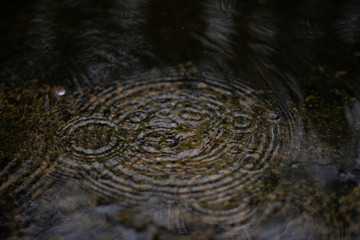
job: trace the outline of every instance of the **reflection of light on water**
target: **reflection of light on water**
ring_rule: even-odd
[[[290,155],[294,155],[298,144],[292,136],[299,136],[300,122],[292,115],[291,111],[280,112],[286,108],[285,104],[278,106],[265,91],[256,91],[245,85],[239,80],[232,79],[232,85],[218,76],[204,75],[197,78],[186,78],[174,73],[166,76],[153,72],[106,89],[97,94],[91,101],[80,106],[80,111],[84,113],[82,117],[71,120],[58,131],[64,142],[72,142],[59,159],[59,167],[64,175],[73,176],[80,175],[86,179],[84,183],[99,194],[109,197],[122,196],[130,201],[145,202],[151,197],[160,196],[159,202],[178,202],[186,209],[209,223],[219,222],[228,224],[246,222],[259,208],[253,204],[261,193],[264,184],[262,179],[267,169],[276,167],[283,161],[291,161]]]
[[[328,240],[346,239],[343,226],[340,222],[339,215],[334,213],[336,207],[329,197],[317,192],[316,188],[303,186],[307,184],[301,181],[296,183],[288,182],[283,186],[281,182],[269,195],[265,196],[257,211],[245,225],[238,224],[224,227],[213,239],[308,239],[330,239]],[[289,188],[288,183],[296,188]]]

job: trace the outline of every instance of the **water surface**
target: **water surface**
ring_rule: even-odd
[[[1,146],[0,151],[0,236],[5,239],[293,239],[359,239],[359,135],[359,29],[356,23],[359,8],[355,2],[319,1],[309,2],[261,1],[250,3],[243,1],[106,1],[100,4],[90,1],[65,1],[58,3],[44,0],[31,3],[24,2],[17,7],[8,3],[0,27],[5,34],[0,40],[4,50],[1,54],[0,123]]]

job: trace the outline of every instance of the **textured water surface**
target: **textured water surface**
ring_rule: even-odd
[[[298,167],[304,131],[301,110],[297,110],[295,105],[280,98],[269,89],[254,89],[242,79],[225,74],[216,74],[209,72],[198,72],[195,67],[188,72],[181,67],[157,69],[100,87],[73,92],[67,99],[68,93],[60,87],[43,89],[38,97],[31,96],[40,108],[32,110],[32,114],[37,117],[29,141],[25,141],[15,157],[4,166],[2,173],[2,192],[14,200],[18,210],[14,213],[19,224],[24,226],[19,236],[38,236],[44,238],[54,235],[75,238],[82,236],[114,237],[124,233],[128,221],[141,225],[142,233],[133,232],[129,235],[143,234],[151,236],[174,234],[187,238],[206,238],[227,239],[254,237],[263,239],[270,234],[274,238],[281,236],[287,238],[336,238],[341,236],[342,230],[338,233],[329,231],[339,216],[321,212],[333,204],[324,193],[318,193],[301,177],[283,177],[281,171],[290,172]],[[98,224],[103,226],[98,232],[91,228]],[[118,228],[110,227],[116,223],[126,225]],[[31,87],[21,95],[32,94]],[[15,223],[7,223],[9,229]]]
[[[72,119],[65,125],[61,127],[58,134],[72,144],[60,158],[61,171],[71,175],[81,174],[88,179],[89,187],[104,194],[125,196],[136,201],[145,201],[150,197],[155,196],[170,201],[180,201],[193,210],[212,218],[227,222],[240,221],[249,217],[253,211],[248,205],[261,191],[262,179],[267,169],[278,166],[283,161],[291,161],[292,149],[297,149],[293,131],[299,131],[301,122],[287,122],[288,113],[282,113],[280,108],[270,99],[266,99],[266,93],[253,90],[236,79],[232,79],[232,86],[227,86],[225,80],[204,74],[200,79],[183,77],[179,75],[162,76],[156,73],[143,74],[146,79],[131,80],[100,91],[94,98],[79,107],[84,116]]]
[[[5,2],[0,14],[1,45],[0,64],[0,239],[7,239],[256,239],[360,239],[359,220],[360,183],[359,158],[360,126],[359,43],[358,4],[354,1],[343,2],[322,0],[310,1],[196,1],[141,0],[129,1],[40,1]]]

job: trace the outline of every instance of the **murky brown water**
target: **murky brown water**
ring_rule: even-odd
[[[355,2],[343,3],[320,1],[288,4],[284,2],[262,1],[247,4],[243,1],[122,1],[106,1],[100,4],[88,1],[67,1],[60,3],[45,1],[15,5],[8,4],[0,25],[5,34],[0,41],[5,48],[1,54],[0,117],[0,237],[4,239],[340,239],[360,239],[359,118],[359,27],[354,23],[359,7]]]

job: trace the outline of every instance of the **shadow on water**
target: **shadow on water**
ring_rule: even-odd
[[[160,0],[112,1],[55,1],[40,0],[35,2],[4,3],[0,26],[2,33],[0,104],[0,137],[0,237],[6,239],[298,239],[360,239],[359,222],[360,181],[359,144],[360,137],[359,62],[360,6],[354,1],[252,1],[166,1]]]

